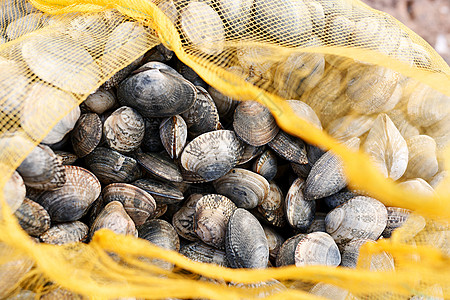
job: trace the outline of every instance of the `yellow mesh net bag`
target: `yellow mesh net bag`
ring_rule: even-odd
[[[0,297],[31,297],[78,298],[89,297],[101,299],[126,297],[147,298],[251,298],[255,297],[313,299],[323,297],[338,299],[446,299],[450,297],[449,217],[450,211],[449,151],[446,147],[450,138],[450,68],[426,42],[389,15],[374,10],[356,0],[210,0],[206,1],[80,0],[73,1],[57,0],[3,0],[0,4],[0,135],[0,184],[2,203],[0,227]],[[387,206],[402,207],[413,211],[407,222],[387,239],[363,245],[356,269],[318,266],[270,268],[262,270],[229,269],[191,261],[177,253],[161,249],[143,240],[115,234],[107,230],[97,232],[91,242],[57,246],[35,243],[20,227],[3,198],[14,191],[7,184],[14,171],[37,144],[43,140],[54,126],[108,79],[159,43],[172,50],[181,61],[193,69],[207,83],[220,92],[237,100],[255,100],[268,107],[283,130],[321,148],[330,149],[341,157],[351,186],[381,201]],[[406,137],[425,133],[435,141],[437,168],[427,180],[436,179],[432,196],[408,190],[382,174],[364,151],[353,151],[341,143],[368,120],[374,120],[385,112]],[[310,105],[320,118],[324,131],[293,114],[285,99],[298,99]],[[396,269],[371,271],[371,263],[385,253],[391,257]],[[156,258],[174,263],[174,269],[169,271],[152,262]],[[29,142],[17,144],[18,137]],[[389,147],[396,141],[386,140]]]

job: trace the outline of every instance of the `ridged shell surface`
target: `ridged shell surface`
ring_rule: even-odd
[[[149,220],[137,228],[139,234],[138,237],[147,240],[156,245],[165,249],[176,251],[180,251],[180,243],[179,238],[174,228],[171,224],[166,221],[158,219]]]
[[[144,153],[140,152],[135,154],[135,157],[139,164],[144,167],[146,171],[147,171],[158,178],[169,181],[175,182],[179,182],[184,181],[179,167],[166,155],[161,154],[157,153],[150,153],[152,152]]]
[[[250,213],[244,209],[238,208],[233,213],[230,218],[227,226],[225,246],[228,260],[231,267],[236,268],[266,268],[269,260],[269,251],[268,242],[262,227],[256,218]]]
[[[300,139],[296,137],[288,135],[288,134],[280,130],[279,132],[267,145],[283,158],[291,162],[300,164],[304,164],[308,163],[305,143]]]
[[[408,218],[411,213],[411,211],[407,209],[398,207],[386,207],[387,211],[387,225],[382,234],[384,238],[389,238],[394,230],[400,227],[406,222]]]
[[[323,198],[323,200],[329,209],[333,209],[342,204],[355,197],[360,195],[348,190],[342,190],[334,194]]]
[[[307,104],[302,101],[298,100],[286,100],[286,101],[292,109],[297,116],[301,118],[310,123],[319,129],[323,129],[320,121],[318,117],[312,108]]]
[[[202,194],[194,194],[189,197],[184,205],[173,215],[172,219],[172,223],[175,229],[180,236],[190,241],[196,241],[199,239],[195,231],[194,226],[194,216],[196,209],[195,207],[198,201],[202,198]]]
[[[73,165],[78,158],[78,156],[77,156],[73,153],[65,151],[57,150],[58,151],[54,151],[59,160],[61,161],[63,165]]]
[[[320,282],[312,287],[309,293],[313,295],[329,299],[338,300],[355,300],[359,298],[354,297],[349,291],[334,285],[329,284]]]
[[[302,178],[297,178],[292,184],[287,193],[285,200],[285,204],[286,218],[290,226],[291,226],[302,231],[306,231],[313,221],[316,207],[315,201],[308,201],[304,199],[303,191],[305,187],[305,182]]]
[[[144,118],[145,124],[145,132],[143,140],[141,144],[141,148],[143,152],[159,152],[165,149],[161,142],[159,129],[161,122],[161,118]]]
[[[183,193],[174,185],[168,182],[165,182],[148,178],[144,178],[136,181],[132,182],[132,184],[142,189],[148,193],[153,196],[157,204],[177,204],[181,202],[184,198]]]
[[[14,214],[18,220],[19,224],[25,232],[32,236],[38,236],[50,228],[50,217],[48,213],[42,206],[35,202],[27,198],[25,198],[20,206]]]
[[[295,264],[297,267],[311,265],[315,265],[338,266],[341,261],[341,256],[338,247],[332,237],[328,234],[324,232],[314,232],[308,234],[303,238],[299,241],[295,249]]]
[[[136,227],[133,221],[126,212],[122,204],[118,201],[114,201],[107,204],[100,213],[95,220],[92,225],[90,229],[90,237],[92,237],[97,230],[104,228],[110,229],[117,234],[131,235],[138,236],[138,231],[137,233]]]
[[[216,107],[222,121],[228,122],[233,119],[232,118],[235,110],[239,102],[229,97],[224,95],[212,87],[211,86],[207,89],[210,95],[214,101]]]
[[[343,117],[342,117],[335,120],[329,124],[327,130],[329,134],[335,138],[340,141],[345,141],[353,137],[360,137],[370,130],[374,122],[374,117],[365,115],[348,115]]]
[[[421,178],[413,178],[415,179],[410,179],[405,181],[398,184],[399,186],[408,190],[416,194],[420,194],[423,196],[433,196],[434,194],[434,190],[426,181]]]
[[[194,242],[181,247],[180,253],[192,260],[199,262],[216,264],[224,267],[228,267],[228,263],[225,251],[213,247],[208,245],[201,242]]]
[[[359,262],[358,268],[364,269],[368,269],[371,271],[384,271],[386,272],[395,270],[394,262],[393,257],[384,251],[380,253],[374,254],[363,258],[358,262],[360,252],[360,248],[366,243],[375,243],[374,241],[366,239],[356,239],[346,244],[342,252],[342,259],[341,266],[352,268],[356,268]]]
[[[278,267],[290,265],[295,265],[295,250],[300,240],[306,236],[306,234],[304,234],[300,233],[286,240],[282,245],[278,253],[276,260],[276,266]]]
[[[265,147],[266,146],[253,146],[244,142],[244,150],[243,154],[240,159],[238,163],[239,166],[248,162],[259,155],[264,151]]]
[[[408,138],[406,141],[408,148],[408,161],[407,168],[404,175],[407,178],[414,178],[419,177],[428,180],[436,174],[439,168],[436,153],[436,143],[433,138],[426,135],[418,135]]]
[[[268,242],[269,252],[269,258],[274,261],[276,258],[281,247],[285,240],[279,233],[272,228],[267,226],[263,225],[263,229],[266,236]]]
[[[176,159],[178,158],[186,143],[187,137],[187,126],[183,118],[178,115],[177,115],[163,119],[160,125],[160,135],[161,141],[165,149],[172,159]]]
[[[325,220],[326,214],[327,213],[317,212],[316,213],[313,221],[307,230],[306,233],[319,232],[326,232]]]
[[[267,222],[272,225],[276,227],[283,227],[286,223],[286,219],[284,211],[284,199],[283,194],[281,190],[278,185],[274,182],[269,182],[269,192],[266,198],[264,198],[262,202],[257,206],[257,210],[261,217]]]
[[[80,116],[72,132],[71,136],[71,140],[75,154],[79,157],[83,157],[87,155],[93,151],[97,147],[100,142],[102,135],[102,123],[99,116],[95,113],[88,113]]]
[[[267,150],[261,154],[254,162],[252,170],[257,173],[261,175],[268,181],[270,181],[276,176],[278,169],[277,159],[275,155],[272,151],[268,150]]]
[[[58,224],[51,227],[47,231],[40,235],[41,241],[45,243],[59,245],[70,243],[74,243],[79,242],[86,240],[88,235],[89,229],[87,225],[79,221],[70,222]]]

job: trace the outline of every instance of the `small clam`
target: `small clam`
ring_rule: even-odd
[[[332,210],[327,215],[325,221],[327,233],[329,233],[340,247],[352,240],[360,238],[375,240],[381,235],[387,224],[387,211],[385,206],[380,202],[372,198],[361,196],[353,198]]]
[[[225,236],[227,225],[232,214],[237,208],[233,202],[224,196],[213,194],[209,194],[198,200],[195,207],[194,222],[194,229],[199,238],[204,242],[212,246],[223,249],[225,242]]]
[[[129,106],[137,110],[144,117],[167,117],[176,115],[187,111],[193,104],[197,96],[195,86],[180,75],[173,69],[163,63],[155,62],[149,62],[135,71],[133,75],[125,79],[119,84],[117,93],[119,102],[123,105]]]
[[[45,243],[49,244],[60,245],[64,244],[71,243],[81,242],[86,240],[88,235],[89,229],[87,225],[79,221],[70,222],[58,224],[51,227],[46,231],[40,235],[40,240]]]
[[[97,147],[100,142],[102,135],[102,123],[99,116],[95,113],[89,113],[81,115],[72,131],[71,138],[72,143],[75,154],[79,157],[83,157],[87,155],[93,151]]]
[[[373,162],[384,175],[395,180],[399,179],[404,173],[407,167],[408,161],[408,150],[407,143],[393,123],[386,114],[380,114],[375,121],[362,147],[365,152],[370,156]]]
[[[34,236],[38,236],[50,228],[50,217],[46,210],[42,206],[35,202],[27,198],[25,198],[21,205],[14,214],[18,220],[19,224],[29,235]]]
[[[276,266],[278,267],[290,265],[295,265],[295,250],[300,240],[306,236],[306,234],[304,234],[300,233],[286,240],[282,245],[278,253],[276,260]]]
[[[149,220],[137,227],[138,233],[140,238],[147,240],[156,245],[163,248],[178,252],[180,249],[180,243],[178,235],[173,226],[166,221],[158,219]]]
[[[133,185],[124,183],[114,183],[105,187],[102,192],[104,204],[114,201],[121,202],[125,210],[134,222],[136,226],[142,225],[146,220],[154,217],[156,208],[156,203],[152,196],[145,191]]]
[[[179,168],[167,155],[163,155],[156,153],[144,153],[140,152],[135,154],[135,157],[139,164],[144,167],[146,171],[153,175],[157,177],[168,181],[177,182],[181,182],[183,179],[181,172]]]
[[[144,120],[138,112],[130,107],[122,106],[113,112],[105,121],[103,125],[104,136],[109,147],[114,150],[121,152],[130,152],[136,150],[140,145],[144,136],[144,132],[145,128],[144,124]]]
[[[9,206],[11,213],[14,213],[21,205],[25,198],[26,194],[26,188],[22,178],[18,172],[14,170],[14,172],[11,176],[6,182],[3,188],[3,199]],[[2,202],[0,202],[0,213],[1,209]]]
[[[286,196],[285,203],[286,218],[290,226],[291,226],[302,231],[306,231],[313,221],[316,207],[315,201],[306,201],[304,198],[303,192],[305,184],[304,180],[298,177],[292,184]]]
[[[272,180],[275,176],[277,173],[277,159],[274,153],[270,150],[266,150],[265,152],[258,157],[255,161],[253,165],[253,171],[261,175],[268,181]]]
[[[177,204],[181,202],[184,198],[183,193],[174,185],[170,183],[156,180],[148,178],[144,178],[132,182],[132,184],[142,189],[148,193],[153,196],[157,204]]]
[[[360,196],[356,193],[348,190],[343,190],[329,196],[323,198],[323,200],[329,209],[333,209],[340,205],[357,196]]]
[[[253,146],[248,144],[244,142],[244,150],[243,154],[240,159],[238,163],[238,165],[242,165],[248,162],[254,158],[259,155],[264,151],[265,147],[263,146]]]
[[[116,201],[112,201],[106,205],[97,217],[93,223],[90,229],[90,237],[92,237],[96,231],[102,228],[106,228],[111,230],[117,234],[133,235],[137,237],[138,235],[135,225],[133,221],[126,212],[123,206],[120,202]]]
[[[160,135],[161,141],[164,147],[171,158],[176,159],[178,158],[186,143],[187,135],[187,126],[183,118],[178,115],[177,115],[163,119],[160,125]]]
[[[98,147],[84,158],[87,166],[98,178],[103,184],[109,184],[115,182],[131,182],[141,177],[142,173],[136,160],[130,157],[128,157],[116,151],[102,147]]]
[[[238,207],[232,214],[229,219],[226,233],[225,246],[227,258],[231,267],[236,268],[266,268],[269,260],[269,251],[268,242],[263,229],[261,225],[253,215],[244,209]]]
[[[281,190],[276,183],[270,181],[269,187],[269,191],[267,197],[263,199],[262,203],[259,203],[256,209],[260,217],[266,222],[276,227],[282,227],[286,224],[286,219],[284,211],[284,199],[283,194]]]
[[[225,251],[221,250],[205,244],[201,242],[194,242],[181,247],[180,252],[182,254],[190,259],[198,262],[216,264],[224,267],[228,267],[228,263]]]
[[[308,234],[299,241],[295,249],[295,264],[297,267],[309,265],[315,265],[338,266],[341,261],[341,256],[338,247],[332,237],[328,234],[324,232],[314,232]]]
[[[325,221],[326,214],[325,213],[317,212],[316,213],[313,221],[307,230],[306,233],[319,232],[326,232]]]
[[[195,208],[198,201],[202,198],[202,194],[194,194],[189,197],[184,205],[174,214],[172,219],[172,223],[175,229],[180,236],[190,241],[195,241],[199,239],[194,229],[194,220]]]
[[[267,145],[282,157],[287,160],[299,164],[304,164],[308,163],[305,143],[299,138],[289,135],[283,131],[279,131],[278,133]]]
[[[218,193],[224,195],[235,203],[237,207],[249,209],[255,208],[259,204],[267,197],[270,188],[268,182],[265,178],[258,174],[245,169],[237,168],[233,168],[229,173],[214,181],[214,186],[217,192]]]
[[[342,251],[342,261],[341,266],[352,268],[364,268],[368,269],[372,271],[395,271],[394,261],[391,255],[385,252],[374,254],[361,258],[359,258],[360,250],[361,246],[366,243],[375,243],[374,241],[366,239],[357,239],[353,240],[346,244]]]
[[[263,225],[263,229],[268,242],[269,252],[269,258],[273,260],[273,262],[276,258],[281,247],[285,240],[279,233],[270,227],[266,226]]]
[[[165,47],[163,44],[158,44],[158,45],[149,50],[145,55],[144,60],[148,62],[150,61],[167,62],[171,60],[174,54],[174,52]],[[165,2],[160,2],[157,7],[162,8],[162,9],[166,14],[168,13],[172,14],[169,18],[173,17],[176,19],[173,21],[175,24],[178,13],[173,5],[172,7],[169,3],[174,3],[171,1],[167,1]],[[171,10],[173,9],[174,11]]]
[[[266,144],[272,140],[277,134],[279,130],[274,118],[266,107],[254,101],[246,101],[239,103],[235,111],[233,125],[235,131],[238,136],[247,143],[253,146],[261,146]]]
[[[400,227],[405,223],[409,216],[411,212],[410,210],[398,207],[386,207],[387,211],[387,225],[382,234],[383,237],[387,238],[391,237],[392,232],[396,229]]]
[[[448,171],[442,171],[438,173],[430,180],[430,186],[438,193],[440,193],[444,195],[446,194],[450,194],[449,173]]]
[[[308,163],[306,164],[298,164],[294,162],[290,163],[292,169],[293,169],[294,173],[303,178],[307,178],[310,172],[312,167],[316,162],[316,161],[326,152],[319,148],[319,147],[308,144],[306,145],[307,153],[307,157]]]
[[[40,196],[36,201],[40,204],[47,210],[53,222],[63,222],[74,221],[79,219],[86,214],[91,204],[99,197],[101,190],[100,182],[98,180],[91,172],[83,168],[75,166],[63,166],[66,174],[66,181],[62,187],[53,191],[47,191]]]
[[[433,138],[426,135],[417,135],[409,138],[406,141],[408,148],[408,162],[406,170],[404,174],[405,178],[413,178],[420,177],[427,180],[434,176],[438,170],[438,163],[436,155],[436,143]]]
[[[111,91],[100,88],[94,93],[89,95],[83,103],[94,113],[101,114],[116,107],[118,105],[117,100],[115,96]]]
[[[225,130],[219,130],[205,133],[199,136],[187,144],[181,156],[181,165],[187,170],[196,173],[206,180],[211,181],[219,178],[226,174],[237,164],[243,153],[244,148],[242,142],[238,139],[233,131]]]

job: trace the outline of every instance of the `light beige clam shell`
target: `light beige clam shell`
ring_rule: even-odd
[[[309,293],[313,295],[335,300],[354,300],[359,299],[354,296],[347,290],[341,288],[337,286],[325,283],[320,282],[312,287]]]
[[[408,163],[407,168],[404,174],[405,178],[414,178],[419,177],[428,180],[436,174],[438,170],[438,163],[436,155],[436,142],[430,137],[426,135],[417,135],[409,138],[406,141],[408,148]]]
[[[426,181],[421,178],[413,178],[400,183],[399,182],[399,186],[401,186],[407,189],[411,192],[418,193],[424,195],[431,196],[434,194],[434,190]]]
[[[26,189],[22,178],[18,172],[14,171],[12,175],[6,182],[3,188],[3,199],[9,206],[12,214],[20,207],[22,203],[25,198],[26,193]],[[0,201],[0,212],[2,206]]]
[[[104,112],[113,108],[117,105],[117,100],[114,94],[110,90],[106,90],[101,88],[102,89],[99,89],[94,93],[88,96],[84,102],[85,105],[93,112],[100,114],[104,113]]]
[[[359,137],[363,135],[371,129],[374,122],[374,116],[360,115],[352,114],[339,118],[335,120],[329,124],[327,130],[329,134],[335,138],[340,141],[345,141],[353,137]]]
[[[92,237],[96,231],[102,228],[106,228],[111,230],[117,234],[133,235],[137,237],[138,235],[135,225],[133,221],[126,212],[123,206],[120,202],[116,201],[112,201],[106,205],[97,217],[93,223],[90,229],[90,237]]]
[[[341,256],[338,247],[332,237],[328,233],[322,232],[314,232],[308,234],[303,238],[299,241],[295,249],[295,265],[298,267],[310,265],[315,265],[338,266],[341,261]]]

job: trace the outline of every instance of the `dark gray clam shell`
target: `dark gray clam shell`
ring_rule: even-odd
[[[296,235],[286,240],[281,247],[278,253],[276,260],[276,266],[278,267],[290,265],[295,265],[295,250],[300,240],[306,236],[306,234],[300,234]]]
[[[276,227],[283,227],[286,223],[286,218],[285,214],[284,205],[285,200],[282,192],[280,188],[273,182],[269,182],[269,192],[267,196],[256,208],[258,216],[264,220],[264,222]]]
[[[148,193],[152,195],[156,202],[162,204],[177,204],[181,202],[184,198],[183,193],[174,185],[168,182],[165,182],[148,178],[145,178],[132,182],[132,184],[144,190]]]
[[[192,260],[199,262],[205,263],[209,263],[219,265],[225,267],[229,267],[225,251],[213,247],[208,245],[201,242],[195,242],[186,245],[181,248],[180,253]]]
[[[315,216],[313,221],[307,230],[306,233],[319,232],[326,232],[325,220],[326,214],[321,212],[316,212]]]
[[[242,165],[248,162],[259,155],[262,154],[265,148],[265,146],[253,146],[249,144],[245,143],[244,144],[244,152],[240,160],[239,159],[238,165]]]
[[[145,117],[167,117],[176,115],[185,112],[193,105],[197,95],[194,85],[185,79],[174,70],[167,66],[164,67],[162,63],[147,63],[140,68],[132,75],[121,82],[118,87],[118,99],[121,104],[129,106],[139,111]]]
[[[137,227],[138,233],[138,237],[147,240],[156,245],[165,249],[176,251],[180,251],[180,242],[177,233],[172,225],[166,221],[158,219],[152,219],[154,220],[149,220],[140,226]]]
[[[264,231],[268,242],[269,252],[269,258],[274,261],[276,258],[281,247],[285,240],[279,233],[272,228],[267,226],[263,226]]]
[[[148,172],[157,177],[169,181],[175,182],[179,182],[184,181],[179,168],[172,160],[165,155],[160,154],[156,153],[144,153],[136,153],[135,157],[139,164],[145,168]]]
[[[281,130],[267,145],[282,157],[288,161],[300,164],[306,164],[308,163],[305,143],[300,139],[296,137],[289,135]]]
[[[306,231],[313,221],[316,207],[315,201],[308,201],[304,199],[303,193],[305,182],[302,178],[297,178],[292,184],[286,196],[285,204],[286,216],[288,223],[293,227],[302,231]]]
[[[263,229],[258,220],[250,213],[246,209],[239,208],[234,211],[229,220],[226,233],[225,246],[227,256],[230,266],[234,268],[266,268],[269,260],[269,251],[268,242]]]
[[[50,228],[50,217],[48,213],[42,206],[35,202],[27,198],[25,198],[20,206],[14,214],[18,220],[19,224],[25,232],[32,236],[38,236]]]
[[[74,221],[72,222],[62,223],[51,227],[47,231],[40,235],[40,240],[45,243],[59,245],[70,243],[80,242],[86,240],[88,235],[89,229],[87,225],[79,221]]]
[[[145,124],[145,132],[143,140],[141,146],[142,151],[147,152],[159,152],[164,149],[160,137],[160,133],[159,129],[161,121],[161,118],[144,118]]]
[[[277,174],[278,168],[277,160],[275,155],[272,151],[268,150],[266,150],[261,156],[256,159],[253,165],[253,171],[263,176],[266,180],[271,181],[275,176]]]
[[[93,151],[97,147],[100,142],[102,135],[102,123],[99,116],[95,113],[88,113],[86,114],[82,114],[75,125],[74,129],[72,130],[71,137],[74,153],[79,157],[83,157],[87,155]]]
[[[199,238],[195,232],[194,225],[194,221],[195,207],[198,201],[202,198],[202,194],[192,194],[187,200],[185,204],[173,215],[172,219],[172,223],[175,229],[180,236],[190,241],[197,241]]]
[[[231,121],[235,110],[235,109],[239,103],[239,101],[234,100],[231,98],[221,93],[212,87],[211,86],[207,89],[210,95],[214,101],[220,116],[221,121],[227,123]]]
[[[357,196],[359,196],[360,195],[356,193],[348,190],[344,190],[323,198],[323,200],[328,207],[329,209],[333,209],[340,205]]]

